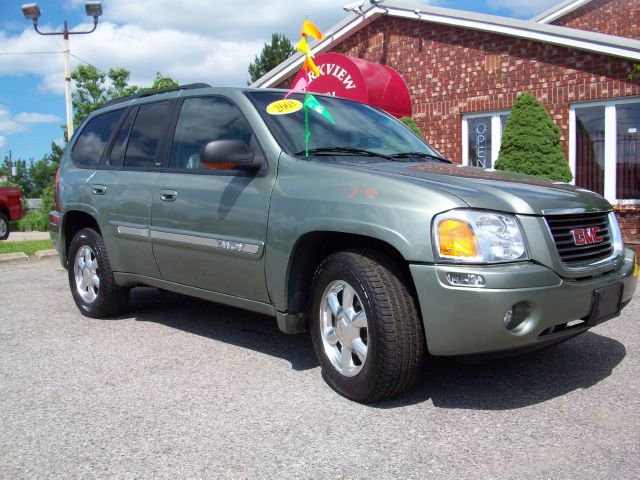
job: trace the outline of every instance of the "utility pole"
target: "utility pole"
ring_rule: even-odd
[[[86,15],[93,17],[94,24],[92,29],[85,31],[68,31],[68,21],[64,19],[64,28],[62,32],[43,32],[38,29],[38,19],[41,14],[39,7],[36,3],[24,4],[21,8],[26,19],[31,19],[36,32],[41,35],[63,35],[63,50],[65,90],[66,117],[67,127],[67,142],[69,142],[73,133],[71,97],[71,83],[69,63],[69,35],[78,34],[89,34],[96,30],[98,23],[98,17],[102,15],[102,7],[100,1],[87,1],[85,4]]]
[[[7,175],[8,181],[11,181],[12,176],[13,172],[12,157],[12,152],[13,151],[9,150],[8,165],[8,171]]]

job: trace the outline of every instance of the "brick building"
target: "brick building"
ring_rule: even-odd
[[[411,94],[413,118],[429,142],[446,156],[459,163],[491,168],[498,155],[502,131],[511,106],[519,93],[529,92],[540,100],[561,129],[566,157],[570,164],[576,184],[602,194],[615,206],[627,242],[640,249],[640,79],[630,80],[629,76],[635,64],[640,64],[640,0],[568,0],[528,21],[421,5],[373,0],[354,7],[349,15],[326,34],[326,38],[312,47],[314,54],[334,52],[389,66],[403,77]],[[297,53],[253,84],[260,87],[289,87],[302,65],[303,57]]]

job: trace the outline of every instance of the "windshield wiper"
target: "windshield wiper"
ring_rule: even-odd
[[[353,147],[324,147],[320,148],[308,149],[308,155],[333,155],[337,154],[354,155],[375,157],[384,158],[390,160],[394,160],[393,157],[385,154],[367,150]],[[306,155],[306,150],[302,150],[294,154],[297,156]]]
[[[434,160],[441,162],[448,163],[453,163],[453,162],[445,158],[438,155],[415,151],[416,152],[407,152],[392,154],[391,157],[395,159],[416,157],[429,159]]]

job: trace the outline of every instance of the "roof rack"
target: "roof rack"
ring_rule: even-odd
[[[102,105],[102,107],[106,107],[136,99],[150,96],[174,91],[185,90],[197,89],[202,88],[208,88],[212,86],[205,83],[191,83],[193,84],[181,85],[177,87],[173,87],[157,90],[147,91],[142,93],[138,93],[117,98],[109,101]]]

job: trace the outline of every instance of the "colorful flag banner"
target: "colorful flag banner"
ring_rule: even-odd
[[[315,63],[312,59],[311,56],[307,55],[303,64],[303,70],[308,73],[310,71],[312,71],[316,76],[320,76],[321,74],[320,70],[318,68]]]
[[[309,139],[311,135],[309,126],[308,111],[310,109],[322,115],[335,125],[335,122],[330,114],[326,108],[311,94],[307,93],[305,97],[304,103],[305,121],[305,154],[307,158],[309,155],[308,151]]]
[[[321,41],[324,37],[322,33],[313,23],[306,19],[303,24],[301,30],[301,39],[295,48],[306,56],[301,69],[306,73],[312,72],[317,76],[321,76],[321,72],[313,60],[313,55],[307,41],[307,35]],[[335,125],[335,122],[326,108],[318,102],[315,97],[307,93],[303,104],[305,121],[305,148],[306,158],[309,154],[308,147],[311,134],[309,126],[309,109],[313,110],[322,115]],[[305,92],[309,84],[308,75],[303,75],[287,93],[284,98],[287,99],[294,91],[301,91]]]
[[[322,40],[324,37],[321,31],[310,21],[306,19],[302,26],[301,33],[302,37],[308,35],[318,40]]]
[[[298,92],[305,92],[308,86],[308,82],[307,78],[303,75],[289,91],[285,96],[284,98],[286,99],[293,93],[297,91]]]
[[[314,96],[309,93],[307,93],[305,97],[304,104],[305,108],[313,110],[318,113],[322,115],[326,118],[333,124],[335,125],[335,122],[328,110],[322,105],[320,103]]]
[[[313,56],[310,49],[305,36],[303,36],[298,44],[297,43],[296,49],[302,53],[305,53],[306,55]]]

